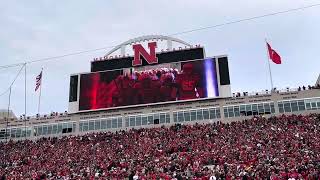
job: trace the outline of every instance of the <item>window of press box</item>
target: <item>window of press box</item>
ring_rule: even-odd
[[[309,110],[315,110],[320,109],[320,98],[313,98],[311,99],[301,99],[297,100],[281,101],[278,102],[279,112],[280,113],[289,112],[293,112]]]
[[[170,123],[170,114],[168,113],[155,113],[153,114],[138,115],[130,116],[125,117],[125,127],[135,127],[147,125],[158,124]]]
[[[34,135],[35,136],[40,136],[51,135],[60,134],[71,133],[75,132],[76,126],[76,122],[69,122],[65,123],[49,124],[40,125],[36,126],[33,127]]]
[[[175,123],[178,123],[192,121],[198,121],[214,119],[220,118],[220,110],[217,108],[211,108],[209,109],[203,109],[189,110],[173,112],[173,118]]]
[[[310,99],[306,99],[305,101],[306,109],[309,110],[315,110],[320,109],[320,98],[314,98]]]
[[[4,129],[0,129],[0,140],[2,140],[8,138],[8,139],[15,138],[19,138],[30,137],[31,135],[31,129],[28,127],[18,127],[14,128],[10,128]]]
[[[227,118],[237,117],[244,116],[260,115],[271,114],[275,113],[274,104],[273,102],[267,102],[269,103],[250,104],[239,105],[233,106],[227,106],[223,107],[224,115]]]
[[[90,131],[103,130],[110,129],[121,128],[122,126],[122,117],[114,117],[116,118],[100,119],[93,120],[81,121],[79,123],[79,131],[82,132]]]

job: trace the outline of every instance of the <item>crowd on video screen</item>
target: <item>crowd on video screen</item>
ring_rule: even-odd
[[[109,72],[89,74],[87,78],[80,79],[82,85],[80,93],[80,110],[96,109],[114,107],[163,102],[181,100],[188,100],[202,98],[206,98],[208,95],[206,88],[207,83],[205,69],[205,63],[202,61],[196,61],[190,62],[181,63],[181,70],[174,68],[157,68],[149,70],[139,71],[133,71],[127,74],[122,72]]]

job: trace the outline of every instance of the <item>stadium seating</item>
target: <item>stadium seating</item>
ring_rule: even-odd
[[[249,120],[227,124],[220,123],[188,125],[179,124],[166,128],[135,129],[113,133],[109,132],[93,133],[81,136],[69,136],[58,138],[43,138],[36,141],[27,141],[0,143],[0,174],[3,178],[12,179],[137,179],[197,179],[201,180],[212,179],[290,179],[320,179],[320,114],[313,114],[305,116],[295,116],[297,115],[274,117],[267,119],[263,117],[255,117]]]

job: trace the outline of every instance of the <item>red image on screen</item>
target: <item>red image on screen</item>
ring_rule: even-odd
[[[186,100],[204,98],[208,97],[208,93],[206,90],[208,73],[205,73],[206,64],[205,61],[194,61],[190,62],[184,62],[180,63],[180,70],[171,68],[157,68],[149,70],[135,71],[132,70],[124,76],[122,70],[109,71],[86,74],[82,74],[80,77],[80,93],[79,110],[90,110],[135,105],[163,102],[182,100]],[[215,62],[211,59],[207,61]],[[216,82],[212,82],[212,84],[216,84]]]
[[[118,78],[122,73],[123,72],[119,70],[117,71],[111,71],[95,73],[87,74],[82,74],[80,80],[80,95],[79,110],[86,110],[106,108],[110,107],[114,107],[113,102],[113,95],[117,94],[118,88],[117,81],[119,81]]]

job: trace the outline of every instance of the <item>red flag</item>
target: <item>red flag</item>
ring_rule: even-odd
[[[269,57],[275,64],[281,64],[281,58],[279,54],[273,49],[271,47],[268,42],[267,45],[268,49]]]
[[[42,70],[40,73],[36,78],[36,85],[35,90],[36,92],[41,85],[42,75]]]

